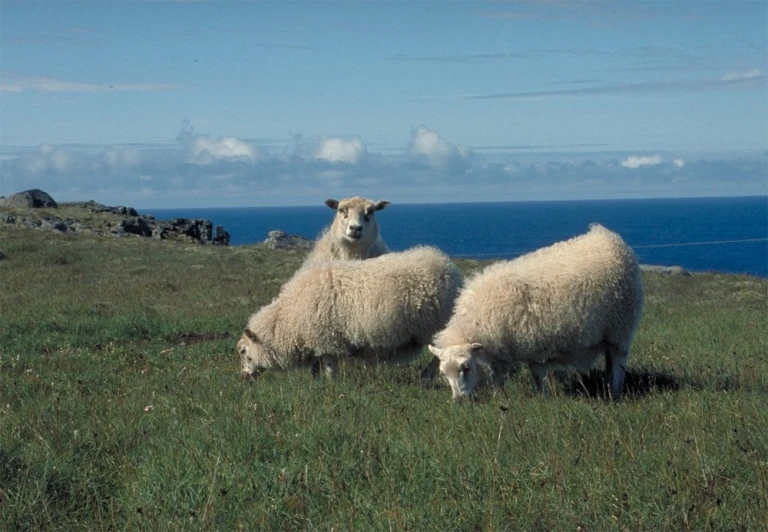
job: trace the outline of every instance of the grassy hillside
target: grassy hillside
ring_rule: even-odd
[[[135,238],[119,238],[0,228],[0,352],[0,529],[194,529],[523,530],[646,530],[767,529],[768,520],[768,280],[710,273],[679,278],[646,273],[647,306],[631,359],[625,400],[615,405],[598,398],[597,374],[557,380],[551,399],[536,397],[528,371],[520,371],[502,392],[455,404],[445,384],[428,390],[417,386],[419,366],[347,370],[336,382],[312,378],[308,372],[267,373],[255,382],[241,380],[234,346],[249,315],[272,298],[302,260],[302,253],[250,247],[211,247]],[[461,261],[465,271],[480,266],[475,262]]]

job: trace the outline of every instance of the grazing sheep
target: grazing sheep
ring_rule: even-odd
[[[237,346],[241,359],[243,374],[252,377],[269,368],[285,369],[312,365],[321,360],[326,372],[335,372],[335,358],[352,358],[369,363],[381,362],[406,363],[418,356],[434,334],[448,323],[462,280],[460,269],[442,252],[433,247],[417,247],[406,251],[386,254],[366,261],[346,260],[320,262],[300,270],[283,287],[277,298],[250,317],[247,327]]]
[[[336,215],[331,225],[325,229],[305,261],[306,265],[325,260],[352,259],[369,259],[385,254],[388,250],[380,235],[378,223],[375,217],[375,212],[384,209],[390,202],[382,200],[376,202],[359,197],[353,197],[339,201],[332,199],[325,200],[325,204],[336,211]]]
[[[618,235],[594,223],[587,233],[533,252],[513,260],[493,264],[469,280],[457,299],[454,313],[445,329],[436,334],[429,350],[440,359],[440,370],[450,383],[454,398],[471,395],[480,386],[490,380],[501,386],[510,369],[518,362],[527,363],[539,392],[548,393],[545,378],[551,369],[589,370],[600,354],[604,355],[611,396],[617,400],[621,393],[633,336],[640,320],[644,299],[639,267],[633,252]]]

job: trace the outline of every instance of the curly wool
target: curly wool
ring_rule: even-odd
[[[639,267],[634,253],[617,234],[598,224],[592,224],[588,233],[533,252],[513,260],[493,264],[469,280],[457,299],[455,311],[446,328],[434,336],[434,344],[439,349],[457,345],[477,343],[482,345],[482,351],[502,367],[518,362],[546,365],[547,370],[562,368],[584,371],[590,368],[607,346],[617,346],[627,351],[639,322],[644,299]]]
[[[452,312],[454,302],[462,283],[461,272],[447,255],[433,247],[418,247],[403,252],[391,253],[365,261],[323,261],[299,271],[282,289],[278,297],[250,318],[248,328],[258,340],[256,367],[262,368],[278,367],[284,369],[306,364],[316,357],[331,355],[340,357],[353,356],[369,361],[390,362],[406,362],[419,355],[422,347],[428,343],[433,334],[445,326]]]

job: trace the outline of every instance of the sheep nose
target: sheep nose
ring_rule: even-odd
[[[349,229],[354,232],[358,232],[358,233],[362,231],[362,226],[360,225],[351,225],[350,224]]]

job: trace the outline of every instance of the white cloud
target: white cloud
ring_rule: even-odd
[[[627,168],[634,169],[646,166],[658,165],[664,162],[660,155],[654,155],[652,156],[628,156],[625,160],[621,161],[621,166]]]
[[[3,73],[0,77],[0,92],[13,93],[19,93],[25,91],[54,92],[77,92],[86,93],[120,91],[152,91],[178,89],[179,85],[164,83],[118,83],[110,82],[96,83],[72,81],[42,76],[30,76],[13,73]]]
[[[232,137],[221,137],[215,139],[206,135],[195,135],[188,143],[188,152],[191,161],[200,164],[211,164],[217,160],[225,159],[234,160],[246,160],[250,162],[255,162],[258,157],[258,148],[254,144]]]
[[[733,194],[756,195],[768,193],[764,176],[767,155],[701,159],[660,154],[636,155],[557,153],[473,155],[471,151],[446,141],[441,135],[424,127],[412,130],[408,149],[394,155],[366,152],[364,142],[325,137],[322,142],[300,144],[297,150],[271,152],[266,147],[231,136],[216,137],[197,133],[187,125],[180,133],[176,144],[116,146],[64,146],[42,145],[34,149],[4,149],[0,161],[0,194],[6,195],[30,188],[42,188],[58,201],[96,200],[102,203],[138,207],[286,205],[317,204],[330,195],[357,195],[386,198],[398,202],[616,198],[625,197],[674,197]],[[325,158],[314,158],[324,152]]]
[[[316,150],[314,158],[332,162],[338,162],[350,164],[357,164],[366,156],[366,146],[360,139],[352,139],[348,140],[337,137],[323,137],[320,142]]]
[[[140,165],[141,161],[141,151],[135,148],[126,148],[117,146],[115,147],[109,147],[101,152],[103,162],[110,168],[118,168],[123,166],[132,167],[136,167]]]
[[[34,175],[43,174],[49,172],[61,173],[69,171],[73,168],[75,163],[72,153],[67,150],[46,144],[41,144],[35,152],[21,154],[18,158],[22,168]]]
[[[472,150],[463,146],[450,143],[434,131],[430,130],[423,126],[420,126],[412,130],[412,135],[406,151],[407,156],[413,161],[421,163],[425,161],[428,166],[435,167],[444,167],[468,162],[473,156]]]
[[[722,81],[729,81],[750,80],[760,78],[763,74],[762,70],[755,68],[753,68],[745,72],[739,73],[729,73],[721,77]]]

